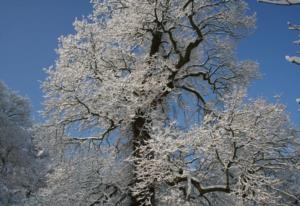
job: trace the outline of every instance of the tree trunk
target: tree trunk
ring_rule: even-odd
[[[143,156],[141,149],[140,151],[141,146],[145,146],[146,145],[148,140],[151,138],[146,128],[146,124],[151,123],[150,119],[146,118],[144,113],[140,111],[138,111],[132,125],[133,137],[133,154],[135,158],[139,158]],[[155,204],[155,189],[153,185],[148,185],[145,189],[145,193],[140,194],[135,196],[131,194],[131,206],[145,206],[145,202],[149,200],[150,200],[151,205],[154,206]],[[158,53],[161,44],[162,36],[162,32],[158,31],[157,31],[153,33],[153,35],[149,56],[152,56]],[[136,177],[137,167],[139,166],[139,162],[135,161],[133,166],[134,172],[133,170],[134,177],[132,185],[133,187],[142,180],[138,180]],[[147,158],[153,158],[153,154]]]
[[[142,112],[139,112],[132,125],[133,137],[133,154],[135,158],[140,158],[144,156],[140,148],[146,145],[148,140],[151,138],[145,126],[149,123],[152,121],[148,119],[147,119]],[[148,185],[147,188],[144,188],[144,191],[138,195],[134,196],[132,194],[132,199],[131,206],[143,206],[147,205],[145,203],[150,201],[151,205],[154,206],[155,204],[155,189],[153,185]],[[137,167],[139,166],[139,162],[135,160],[134,165],[134,174],[133,187],[138,183],[139,183],[143,180],[138,180],[136,177]],[[153,158],[153,154],[151,156],[147,158]]]

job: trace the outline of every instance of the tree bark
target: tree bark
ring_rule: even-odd
[[[151,138],[146,128],[146,124],[150,123],[151,121],[144,116],[143,112],[139,112],[132,125],[133,137],[133,153],[134,157],[139,158],[143,157],[144,155],[141,150],[141,146],[145,146],[146,145],[148,140]],[[131,206],[141,206],[146,204],[144,203],[150,201],[151,205],[155,206],[155,189],[153,185],[149,185],[145,188],[143,192],[138,195],[134,196],[132,196],[132,199]],[[139,166],[139,162],[135,160],[134,165],[134,177],[133,186],[136,184],[141,182],[143,180],[138,180],[136,176],[137,168]],[[153,158],[153,154],[152,154],[147,158]]]
[[[146,125],[146,124],[151,123],[150,119],[146,118],[144,112],[140,111],[138,111],[135,118],[133,124],[132,122],[133,140],[133,154],[135,158],[139,158],[143,156],[142,152],[140,149],[141,146],[145,146],[146,145],[148,140],[151,138],[147,130]],[[155,189],[153,185],[148,185],[145,189],[145,193],[134,196],[135,195],[131,195],[131,206],[144,206],[146,201],[150,200],[151,205],[154,206],[155,204]],[[157,31],[153,33],[153,35],[152,42],[149,54],[151,56],[155,55],[159,50],[161,44],[162,36],[162,32],[158,31]],[[134,177],[132,185],[133,186],[143,180],[138,180],[136,177],[137,167],[139,166],[139,162],[135,161],[133,166],[134,168]],[[153,154],[152,154],[147,158],[153,158]]]

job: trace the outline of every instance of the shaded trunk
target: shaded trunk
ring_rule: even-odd
[[[148,140],[151,138],[145,126],[151,122],[151,120],[145,118],[143,113],[140,112],[137,116],[132,125],[133,137],[133,154],[135,158],[140,158],[144,156],[140,148],[146,145]],[[155,205],[155,189],[153,185],[147,185],[147,186],[139,195],[133,196],[132,195],[132,199],[131,206],[140,206],[145,205],[145,202],[151,202],[151,205]],[[133,186],[137,184],[142,182],[143,180],[138,179],[136,174],[139,163],[140,162],[136,161],[134,163],[134,177]],[[153,154],[150,154],[152,155],[146,158],[153,158]]]
[[[152,123],[150,119],[145,117],[145,115],[143,112],[139,111],[136,115],[136,119],[135,117],[133,124],[132,122],[133,140],[133,154],[135,158],[141,158],[143,155],[141,149],[140,151],[141,146],[145,146],[146,145],[148,140],[151,138],[146,128],[146,124]],[[150,201],[151,205],[154,206],[155,204],[155,189],[153,185],[149,185],[144,189],[144,193],[140,193],[140,194],[135,196],[131,194],[131,206],[140,206],[145,205],[145,202]],[[153,35],[152,42],[149,54],[151,56],[155,55],[159,50],[161,44],[162,36],[162,32],[158,31],[157,31],[153,33]],[[139,162],[135,161],[134,164],[134,173],[133,171],[134,177],[132,185],[134,187],[136,184],[141,182],[143,180],[138,180],[136,176],[137,168],[139,166]],[[146,158],[153,158],[153,154]]]

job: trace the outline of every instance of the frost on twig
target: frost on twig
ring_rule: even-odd
[[[300,0],[258,0],[258,2],[268,3],[282,5],[295,5],[300,4]]]

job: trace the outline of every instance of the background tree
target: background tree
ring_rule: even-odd
[[[95,152],[93,159],[103,166],[101,170],[96,168],[91,169],[91,163],[81,155],[77,156],[85,167],[83,178],[98,187],[86,187],[71,180],[71,187],[85,192],[77,197],[73,195],[74,203],[76,198],[89,197],[88,205],[151,205],[174,204],[162,201],[165,192],[173,192],[172,198],[178,200],[182,199],[187,205],[198,201],[210,204],[210,198],[221,193],[228,194],[222,196],[221,201],[232,201],[231,196],[242,201],[262,202],[270,196],[271,190],[264,190],[265,196],[254,196],[263,188],[274,185],[264,172],[257,174],[253,172],[251,163],[248,168],[244,164],[235,173],[229,174],[229,165],[233,164],[228,156],[227,148],[232,148],[233,140],[219,150],[224,154],[224,163],[220,158],[218,167],[212,164],[216,169],[215,175],[220,177],[209,184],[211,178],[201,181],[185,174],[202,165],[200,161],[174,168],[172,162],[182,160],[181,155],[189,155],[183,159],[198,158],[197,154],[187,153],[196,150],[191,142],[182,142],[185,148],[184,154],[180,149],[181,145],[176,140],[189,141],[188,134],[182,134],[178,131],[194,131],[192,125],[198,123],[199,131],[210,126],[204,132],[214,131],[218,125],[219,115],[214,116],[226,96],[234,91],[237,85],[242,88],[247,86],[250,81],[257,76],[257,65],[249,61],[238,61],[235,57],[236,44],[254,25],[254,16],[248,15],[246,2],[239,0],[209,0],[205,1],[189,0],[183,1],[155,0],[99,1],[95,0],[93,13],[86,19],[74,21],[75,34],[60,38],[60,44],[57,50],[59,57],[54,67],[48,70],[48,77],[43,86],[46,95],[45,114],[49,116],[49,124],[64,129],[69,142],[76,141],[89,144],[85,151],[92,147],[96,147],[88,157]],[[65,168],[64,164],[48,179],[53,187],[66,175],[73,178],[76,173],[69,167]],[[248,190],[248,184],[241,183],[239,177],[244,173],[255,179],[257,187],[253,186]],[[174,140],[167,144],[164,139],[164,131],[169,131]],[[238,125],[242,126],[239,138],[244,138],[243,133],[248,130],[249,125]],[[165,145],[160,151],[153,149],[152,141],[157,141],[158,146]],[[211,136],[194,136],[201,141],[211,141]],[[210,160],[213,155],[202,152],[199,157]],[[289,129],[283,129],[282,133],[292,137]],[[153,164],[153,162],[164,157],[160,164]],[[254,158],[255,152],[249,151],[249,157]],[[170,151],[170,156],[163,155],[173,148],[179,149]],[[258,182],[266,177],[266,185]],[[279,128],[286,128],[280,124],[286,121],[279,121]],[[224,174],[229,180],[222,181]],[[240,189],[235,189],[230,186],[237,187],[240,183]],[[205,122],[207,118],[211,118],[211,122]],[[173,176],[163,176],[173,172]],[[202,183],[210,186],[202,188]],[[221,146],[224,140],[217,142]],[[262,132],[257,127],[255,132]],[[272,127],[272,132],[279,132]],[[230,130],[225,134],[230,136]],[[122,182],[119,178],[128,180]]]
[[[25,200],[30,198],[37,189],[39,187],[43,185],[39,171],[40,163],[37,158],[34,146],[32,141],[33,135],[31,127],[30,110],[30,105],[28,99],[19,95],[15,92],[7,88],[7,86],[0,82],[0,161],[0,205],[24,205]]]

